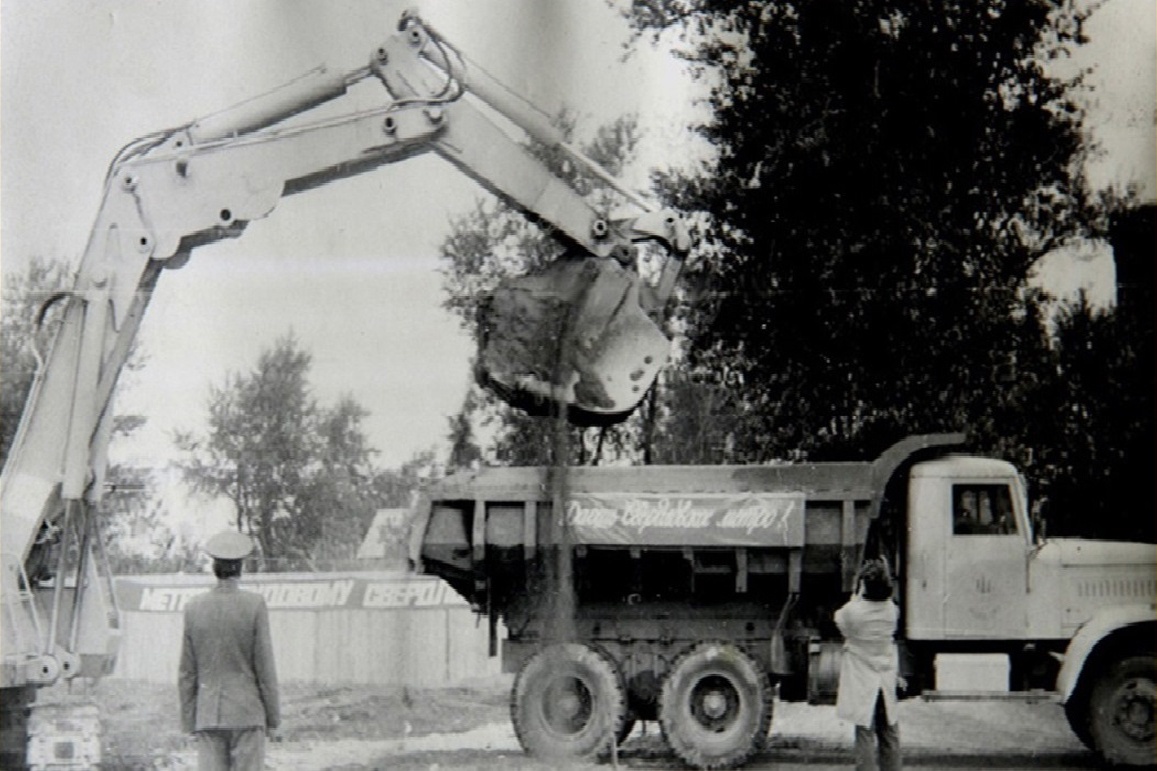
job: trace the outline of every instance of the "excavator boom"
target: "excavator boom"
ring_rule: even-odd
[[[270,215],[282,197],[432,151],[529,216],[549,224],[566,246],[568,256],[538,273],[506,281],[489,299],[484,338],[478,356],[478,379],[512,403],[542,414],[561,410],[577,423],[605,423],[623,419],[635,408],[667,358],[668,342],[656,322],[689,244],[685,227],[674,212],[650,210],[627,190],[622,192],[640,208],[638,216],[612,222],[503,129],[508,121],[538,140],[559,146],[612,185],[612,177],[566,144],[550,122],[476,67],[413,14],[405,14],[396,31],[370,52],[366,65],[345,73],[322,67],[275,90],[177,128],[130,142],[111,163],[94,226],[80,260],[73,287],[57,299],[60,329],[40,368],[0,481],[0,537],[4,618],[0,623],[0,688],[16,689],[109,672],[115,659],[117,629],[115,600],[100,551],[99,525],[116,384],[158,281],[167,270],[181,268],[197,247],[242,234],[249,222]],[[379,108],[313,118],[312,108],[341,99],[354,83],[377,79],[386,97]],[[658,239],[671,252],[657,293],[642,284],[633,264],[633,243]]]

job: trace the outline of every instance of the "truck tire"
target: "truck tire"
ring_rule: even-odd
[[[684,763],[698,769],[724,769],[742,764],[763,747],[767,738],[772,716],[772,690],[767,676],[760,664],[736,646],[721,642],[704,642],[696,645],[677,658],[662,686],[659,711],[661,730],[668,744]]]
[[[1064,712],[1070,728],[1075,736],[1090,750],[1096,750],[1096,745],[1091,732],[1089,717],[1089,701],[1087,688],[1078,688],[1064,704]]]
[[[1096,748],[1109,763],[1136,766],[1151,766],[1157,758],[1157,742],[1155,738],[1155,702],[1157,698],[1157,659],[1150,655],[1135,655],[1112,664],[1094,682],[1090,695],[1089,726]]]
[[[626,718],[627,709],[625,689],[615,665],[603,654],[590,646],[573,643],[552,645],[535,654],[521,669],[513,686],[511,702],[512,723],[520,743],[525,751],[533,756],[550,759],[581,759],[609,756],[612,742],[617,742]]]

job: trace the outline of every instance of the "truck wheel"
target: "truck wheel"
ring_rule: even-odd
[[[611,742],[617,740],[626,718],[626,695],[618,673],[612,662],[600,652],[586,645],[567,643],[548,647],[531,658],[520,671],[514,683],[511,702],[512,722],[521,745],[528,754],[544,758],[563,759],[602,757],[610,753]]]
[[[1090,729],[1098,750],[1108,762],[1115,764],[1146,766],[1152,765],[1157,757],[1157,742],[1155,738],[1155,703],[1157,699],[1157,659],[1147,655],[1139,655],[1126,658],[1112,665],[1095,683],[1091,691],[1090,712]]]
[[[662,687],[659,712],[661,730],[667,742],[684,763],[699,769],[716,769],[729,768],[743,763],[763,747],[769,731],[772,712],[772,693],[766,673],[757,662],[736,646],[719,642],[698,643],[675,661]]]

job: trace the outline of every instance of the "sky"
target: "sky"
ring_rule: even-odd
[[[472,343],[443,308],[436,250],[452,216],[468,211],[482,190],[432,155],[411,160],[283,200],[268,218],[253,222],[241,238],[197,250],[186,268],[165,273],[140,335],[147,366],[125,377],[118,400],[119,411],[145,414],[149,422],[131,441],[114,444],[114,460],[162,464],[172,455],[170,433],[176,429],[202,430],[210,384],[222,385],[227,373],[247,372],[276,339],[290,333],[313,355],[312,384],[323,405],[348,393],[372,413],[363,426],[383,465],[394,468],[425,448],[443,448],[448,417],[457,411],[467,390]],[[19,271],[32,255],[74,260],[81,252],[96,213],[105,168],[117,149],[134,137],[190,121],[286,82],[323,62],[345,71],[361,66],[412,2],[348,0],[4,0],[0,10],[0,258],[4,273]],[[645,134],[640,174],[655,165],[674,165],[695,152],[685,127],[691,122],[693,86],[668,51],[645,49],[623,61],[627,27],[601,0],[432,0],[415,6],[426,20],[499,79],[550,114],[567,105],[587,130],[625,113],[638,112]],[[1154,127],[1157,7],[1151,0],[1108,0],[1089,26],[1092,42],[1075,64],[1094,67],[1091,132],[1108,150],[1089,173],[1096,187],[1138,182],[1149,198],[1157,197]],[[1061,257],[1043,280],[1059,292],[1083,286],[1111,297],[1111,263],[1102,249]],[[380,93],[359,86],[352,102],[367,107]]]
[[[1154,125],[1157,118],[1157,4],[1149,0],[1104,0],[1103,4],[1093,15],[1085,27],[1091,42],[1077,51],[1073,61],[1074,66],[1091,68],[1089,82],[1093,89],[1089,97],[1090,115],[1085,127],[1101,146],[1101,151],[1087,169],[1092,189],[1136,185],[1142,198],[1149,201],[1157,200],[1157,132]]]

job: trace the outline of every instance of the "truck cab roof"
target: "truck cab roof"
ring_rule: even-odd
[[[955,453],[939,458],[919,463],[913,466],[911,476],[915,478],[955,478],[960,477],[1006,479],[1018,477],[1017,469],[1011,463],[997,459]]]

